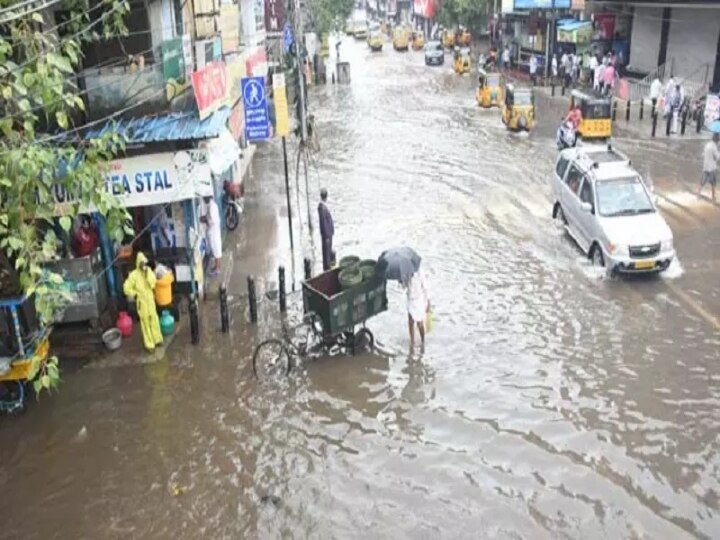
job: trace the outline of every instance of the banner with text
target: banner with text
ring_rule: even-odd
[[[281,33],[285,24],[285,14],[283,0],[264,0],[264,7],[265,29],[269,33]]]
[[[225,65],[222,61],[215,61],[209,63],[205,66],[192,74],[192,82],[199,113],[199,116],[201,120],[206,118],[218,108],[224,104],[227,96],[226,76]]]

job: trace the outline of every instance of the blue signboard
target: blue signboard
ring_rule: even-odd
[[[265,84],[264,77],[248,77],[241,80],[241,87],[243,100],[245,121],[245,132],[247,141],[253,141],[266,140],[270,138],[270,125],[268,111],[268,106],[265,91]]]
[[[514,9],[566,9],[571,9],[571,0],[514,0]]]
[[[290,24],[286,23],[283,30],[283,41],[285,52],[289,51],[294,39],[292,28]]]

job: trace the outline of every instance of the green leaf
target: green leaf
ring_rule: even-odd
[[[15,269],[18,270],[25,265],[26,261],[27,260],[23,257],[18,257],[15,262]]]
[[[33,381],[33,387],[37,398],[38,395],[39,397],[40,392],[42,389],[42,381],[39,379],[37,379]]]
[[[59,220],[61,226],[64,231],[69,232],[71,228],[72,224],[72,219],[68,216],[62,216]]]
[[[56,363],[48,363],[47,365],[47,369],[48,373],[51,378],[59,378],[59,369]]]
[[[2,87],[2,96],[5,100],[9,100],[12,96],[12,88],[7,85]]]
[[[71,64],[69,60],[64,56],[55,52],[50,52],[47,56],[47,60],[48,64],[58,69],[67,73],[73,73],[73,69]]]
[[[41,14],[37,12],[36,12],[32,14],[32,20],[39,23],[44,23],[44,20]]]
[[[85,111],[85,103],[83,99],[79,96],[74,96],[74,102],[78,109]]]
[[[51,381],[49,376],[46,374],[47,375],[43,375],[40,379],[43,388],[49,389]]]
[[[63,111],[57,111],[56,114],[56,119],[58,124],[61,128],[66,129],[68,128],[68,119],[67,114]]]
[[[64,281],[61,275],[53,272],[48,274],[48,278],[51,283],[58,284],[62,284]]]

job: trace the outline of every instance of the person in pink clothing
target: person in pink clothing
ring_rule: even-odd
[[[614,86],[616,73],[614,65],[610,62],[606,67],[603,74],[604,81],[604,88],[606,93],[610,94]]]

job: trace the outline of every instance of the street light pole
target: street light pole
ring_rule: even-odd
[[[295,43],[295,51],[298,68],[299,103],[300,105],[299,118],[302,144],[307,141],[307,130],[305,104],[305,94],[304,79],[305,75],[304,68],[304,64],[302,59],[303,37],[303,30],[302,13],[300,4],[300,0],[294,0],[296,20]]]

